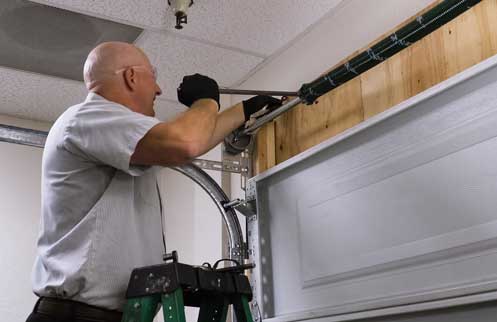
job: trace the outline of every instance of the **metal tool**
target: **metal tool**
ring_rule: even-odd
[[[235,95],[261,95],[278,96],[282,96],[289,97],[298,96],[298,92],[286,91],[278,91],[256,90],[250,90],[238,89],[220,88],[219,90],[220,94]]]

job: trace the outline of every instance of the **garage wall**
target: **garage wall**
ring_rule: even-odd
[[[24,321],[32,308],[36,297],[32,294],[30,279],[31,269],[35,254],[35,245],[38,229],[40,206],[40,169],[42,150],[34,148],[0,142],[0,202],[0,253],[2,265],[0,267],[0,315],[7,321]]]

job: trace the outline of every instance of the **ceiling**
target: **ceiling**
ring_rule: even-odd
[[[17,5],[18,20],[11,17],[11,13],[5,14],[0,21],[0,43],[3,49],[2,39],[16,50],[11,52],[10,56],[0,55],[0,114],[41,121],[52,122],[68,107],[83,100],[86,95],[84,84],[76,79],[87,52],[97,43],[113,39],[135,39],[135,44],[142,48],[159,71],[158,81],[163,90],[163,95],[155,102],[158,118],[166,119],[184,110],[183,106],[176,101],[176,88],[184,75],[198,72],[213,77],[221,86],[235,88],[267,62],[275,58],[332,11],[340,6],[341,0],[196,0],[188,12],[188,24],[181,30],[174,29],[175,18],[166,0],[101,0],[97,1],[81,0],[2,0],[4,4]],[[45,15],[40,15],[38,10],[53,10]],[[40,40],[40,35],[44,35],[47,40]]]

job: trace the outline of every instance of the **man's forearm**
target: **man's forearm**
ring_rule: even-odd
[[[213,133],[207,146],[205,152],[206,152],[213,148],[221,142],[222,142],[225,137],[234,130],[243,124],[245,120],[243,109],[243,105],[241,102],[229,108],[218,114],[216,124]]]
[[[198,153],[203,154],[206,150],[210,143],[214,134],[218,119],[217,108],[215,101],[208,99],[202,99],[195,102],[187,113],[182,114],[176,121],[180,130],[182,133],[181,135],[184,140],[188,142],[199,142],[198,148],[200,149]]]

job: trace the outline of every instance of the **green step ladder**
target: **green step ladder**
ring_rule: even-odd
[[[184,308],[186,306],[200,307],[197,322],[226,322],[229,305],[233,305],[237,322],[253,322],[249,304],[252,299],[252,291],[247,276],[243,275],[244,270],[253,268],[254,264],[240,265],[218,269],[202,266],[193,266],[177,262],[176,254],[173,262],[159,265],[150,266],[134,269],[131,276],[126,295],[127,300],[123,314],[122,322],[152,322],[161,304],[165,322],[186,322]]]

